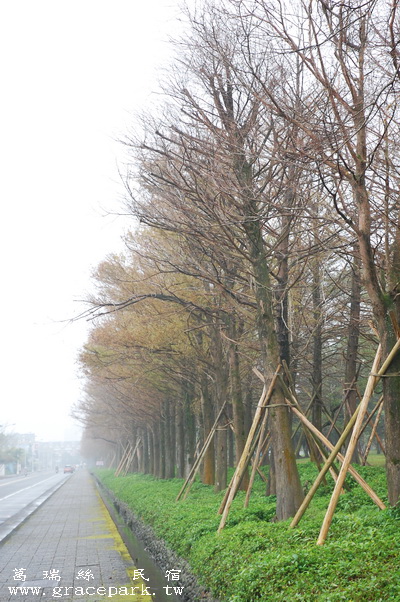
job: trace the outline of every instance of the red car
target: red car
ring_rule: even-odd
[[[74,470],[73,466],[69,465],[65,465],[64,468],[64,474],[67,473],[73,473],[74,471]]]

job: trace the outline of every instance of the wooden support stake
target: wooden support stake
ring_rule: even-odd
[[[129,455],[125,465],[124,471],[124,476],[126,476],[131,465],[135,455],[141,442],[141,438],[140,437],[137,441],[134,449],[131,448],[131,452]]]
[[[367,414],[367,419],[364,424],[360,432],[359,439],[361,436],[370,422],[371,422],[374,415],[376,411],[380,408],[381,404],[383,401],[383,396],[381,396],[372,411],[370,413],[367,409],[366,416]],[[377,432],[375,432],[375,436],[377,440],[377,442],[381,449],[383,454],[386,455],[384,446]],[[361,400],[361,396],[359,395],[359,396]]]
[[[360,407],[342,467],[329,504],[321,529],[317,544],[321,545],[325,542],[340,493],[339,487],[341,488],[344,482],[358,439],[365,413],[367,409],[368,403],[376,385],[379,381],[381,376],[384,375],[392,360],[397,353],[400,347],[400,340],[399,338],[379,371],[378,370],[381,354],[381,345],[379,345],[372,369],[371,373],[368,379],[364,395],[359,405]]]
[[[119,476],[124,472],[127,464],[128,464],[131,454],[132,450],[132,446],[130,445],[129,449],[127,449],[127,451],[118,475]]]
[[[244,473],[247,468],[254,453],[258,441],[259,435],[259,431],[254,438],[252,442],[251,448],[249,453],[242,468],[242,474],[238,483],[238,486],[239,487],[243,477]],[[226,491],[218,511],[218,514],[222,514],[224,510],[226,503],[232,489],[233,477]]]
[[[312,455],[317,459],[318,457],[318,451],[320,451],[319,447],[318,442],[313,435],[312,429],[304,429],[304,422],[302,422],[304,435],[308,444],[309,449]],[[290,406],[291,402],[295,406],[302,416],[304,416],[298,401],[292,392],[288,387],[282,378],[279,375],[280,382],[286,396],[289,397],[289,401],[287,400]],[[316,460],[319,472],[322,469],[320,463]],[[332,474],[332,478],[336,479],[336,474]]]
[[[285,360],[282,361],[285,372],[289,385],[288,389],[290,392],[294,391],[294,385],[292,376],[287,364]],[[335,425],[335,421],[330,415],[324,403],[322,401],[322,407],[326,415],[331,423],[331,429],[335,428],[335,429],[340,437],[340,432]],[[304,413],[307,416],[309,409],[311,408],[317,394],[317,392],[313,392],[315,393],[311,396],[309,392],[310,397],[310,401]],[[297,431],[299,427],[302,423],[300,422],[297,426],[292,436],[292,438]],[[299,409],[301,407],[298,405]]]
[[[376,504],[381,509],[385,509],[385,505],[366,482],[352,466],[349,466],[348,471],[366,492]],[[328,439],[310,422],[294,407],[292,405],[291,408],[296,415],[302,420],[304,421],[308,428],[314,432],[326,446],[331,450],[336,449],[337,445],[334,447]],[[337,455],[338,459],[343,463],[345,459],[343,455],[338,452]],[[334,480],[338,480],[335,474]]]
[[[370,436],[363,455],[362,461],[363,465],[365,465],[367,460],[368,455],[373,441],[380,418],[381,414],[383,410],[383,400],[382,400],[374,423],[372,429]]]
[[[129,465],[132,451],[132,447],[131,445],[128,452],[128,449],[123,462],[123,463],[119,472],[118,476],[122,475],[120,474],[126,475],[126,466]]]
[[[308,413],[311,408],[315,398],[316,394],[314,394],[311,398],[304,412],[305,415],[307,416]],[[302,425],[301,421],[300,423],[299,421],[294,430],[292,435],[292,439],[293,439]],[[300,443],[301,443],[304,434],[302,434],[299,439]],[[299,445],[296,448],[295,455],[297,456]]]
[[[379,409],[383,401],[383,396],[381,396],[376,404],[370,413],[368,411],[367,415],[367,419],[364,424],[360,432],[360,436],[363,434],[366,428],[372,419],[377,410]]]
[[[353,379],[349,386],[346,390],[346,392],[343,399],[340,404],[339,408],[337,409],[336,416],[334,416],[333,421],[331,425],[327,434],[328,439],[331,433],[336,422],[344,405],[347,404],[348,397],[350,392],[355,385],[358,378],[361,366],[361,364],[359,364],[356,375]]]
[[[132,448],[131,443],[128,443],[124,451],[122,456],[115,473],[115,476],[118,477],[122,470],[126,461],[127,457],[130,452]]]
[[[297,445],[295,449],[295,457],[297,458],[300,452],[301,447],[303,442],[304,434],[305,433],[301,432],[299,437]],[[301,426],[301,422],[299,420],[298,426]]]
[[[271,435],[270,431],[268,431],[266,436],[262,445],[261,452],[261,457],[259,462],[259,466],[261,465],[269,449],[271,441],[270,442],[271,436]]]
[[[218,531],[219,534],[223,528],[224,528],[231,505],[236,494],[246,467],[250,459],[250,452],[256,432],[262,417],[262,415],[265,410],[264,406],[268,403],[273,393],[281,366],[279,365],[270,383],[268,390],[266,390],[265,383],[263,391],[257,406],[252,425],[250,429],[246,443],[243,451],[230,484],[230,491],[225,503]]]
[[[257,471],[257,472],[263,481],[267,484],[268,484],[268,479],[266,477],[262,472],[258,466]]]
[[[311,501],[314,495],[336,457],[350,432],[357,417],[359,406],[358,406],[350,419],[337,443],[333,448],[332,451],[315,481],[302,503],[297,512],[290,525],[291,528],[295,527],[300,521]]]
[[[126,452],[126,448],[125,448],[122,455],[121,459],[119,461],[114,474],[116,475],[114,476],[118,476],[118,472],[122,462],[122,460],[124,457]]]
[[[111,469],[113,465],[115,460],[116,460],[116,452],[114,452],[114,453],[111,460],[108,465],[108,468]]]
[[[177,496],[176,501],[179,501],[184,491],[188,486],[184,499],[186,498],[194,481],[202,460],[210,444],[215,433],[220,419],[225,408],[227,402],[225,401],[221,408],[213,425],[210,431],[207,436],[202,448],[200,452],[195,460],[187,478]]]
[[[261,425],[259,437],[251,474],[245,498],[244,507],[247,508],[249,503],[250,496],[254,481],[256,472],[258,470],[259,462],[261,451],[262,446],[264,442],[264,435],[266,427],[267,420],[268,414],[268,408],[266,408],[264,414]]]
[[[386,452],[384,446],[378,433],[375,430],[375,437],[377,440],[378,444],[380,447],[383,454],[384,455],[386,455]],[[370,421],[371,417],[369,413],[367,412],[368,419],[368,423]]]

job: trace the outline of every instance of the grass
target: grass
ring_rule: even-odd
[[[370,453],[368,456],[367,460],[369,465],[374,466],[379,466],[384,467],[385,465],[385,455],[383,454]]]
[[[264,496],[264,483],[257,479],[247,510],[243,508],[244,494],[240,491],[233,504],[225,528],[219,536],[217,530],[221,518],[216,514],[224,493],[216,494],[211,487],[196,481],[186,501],[174,502],[182,484],[182,479],[162,481],[147,475],[132,474],[116,478],[112,471],[100,470],[95,472],[106,486],[131,507],[171,548],[188,561],[199,580],[214,596],[225,602],[330,601],[400,601],[400,509],[394,508],[380,511],[352,479],[347,482],[349,491],[341,496],[325,546],[317,546],[316,542],[332,489],[332,481],[320,487],[304,517],[296,529],[289,529],[289,521],[277,523],[272,520],[275,514],[275,498]],[[385,502],[386,488],[384,469],[380,466],[357,467],[362,475]],[[299,465],[302,483],[307,487],[314,479],[317,473],[313,464],[306,462]]]

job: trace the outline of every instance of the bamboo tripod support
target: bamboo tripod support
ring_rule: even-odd
[[[131,443],[128,443],[126,447],[119,463],[117,467],[115,472],[115,476],[118,477],[123,469],[126,463],[130,453],[132,449],[132,447]]]
[[[326,474],[331,468],[336,456],[344,465],[346,458],[339,453],[341,448],[351,431],[357,420],[361,407],[366,407],[376,385],[380,378],[386,371],[395,355],[400,347],[400,341],[398,341],[394,347],[379,371],[377,372],[380,360],[381,350],[379,346],[372,369],[370,378],[373,384],[372,388],[369,390],[367,386],[363,399],[363,405],[360,403],[340,437],[338,443],[334,447],[330,442],[306,417],[302,412],[296,399],[282,379],[281,384],[289,398],[288,403],[292,410],[298,417],[305,427],[321,440],[328,449],[332,450],[316,480],[295,516],[290,526],[293,527],[297,525]],[[372,489],[358,473],[354,468],[349,465],[346,469],[367,493],[378,507],[382,509],[386,508],[384,504]],[[335,489],[340,496],[344,482],[345,481],[333,474],[336,484]],[[361,431],[361,427],[366,410],[359,419],[360,429],[358,435],[354,436],[355,443],[353,449],[350,448],[350,461]],[[379,422],[377,418],[374,427]]]
[[[334,447],[331,446],[332,451],[318,476],[292,521],[290,527],[295,527],[301,519],[330,466],[338,455],[340,460],[339,452],[342,446],[345,442],[353,427],[360,409],[360,405],[358,405],[355,411],[350,419],[337,443]],[[395,346],[380,370],[378,375],[383,375],[389,366],[398,349],[397,344]],[[382,509],[385,507],[383,503],[368,485],[364,482],[367,488],[359,482],[377,505]],[[376,405],[370,416],[372,416],[378,408],[382,401],[382,397]],[[355,470],[351,467],[349,467],[349,473]],[[361,433],[365,429],[366,423],[360,432]],[[377,353],[380,353],[379,348]],[[352,475],[356,478],[354,474]]]
[[[141,438],[139,438],[136,443],[135,447],[131,452],[131,453],[128,458],[124,469],[123,472],[124,476],[126,476],[126,475],[138,450],[139,446],[141,442]]]
[[[242,455],[238,463],[230,484],[228,489],[229,493],[223,501],[223,509],[219,509],[222,515],[218,531],[219,534],[225,525],[231,505],[240,485],[241,480],[249,462],[251,457],[251,450],[256,433],[261,421],[262,416],[266,409],[265,407],[272,395],[281,366],[280,364],[275,372],[267,391],[265,384],[262,394],[258,403],[254,417]]]
[[[254,454],[258,441],[259,437],[259,433],[257,433],[252,442],[250,451],[245,459],[245,461],[241,468],[241,475],[237,485],[235,496],[242,480],[245,471],[250,463],[251,459]],[[227,488],[224,496],[219,508],[218,514],[223,514],[225,506],[231,492],[232,488],[233,478]],[[261,476],[263,474],[260,472]],[[259,470],[257,467],[257,471]]]
[[[361,430],[360,437],[370,422],[372,422],[372,419],[375,413],[379,410],[379,414],[381,414],[382,410],[380,410],[381,405],[383,401],[383,395],[382,395],[375,406],[371,412],[367,410],[366,414],[367,416],[367,420]],[[386,455],[385,449],[383,444],[378,434],[376,428],[374,434],[374,435],[379,446],[383,454]],[[363,460],[366,460],[365,451],[363,455]],[[361,394],[359,397],[361,398]],[[371,443],[372,445],[372,440]],[[365,461],[364,464],[365,466]]]
[[[368,420],[365,422],[361,430],[360,435],[364,432],[370,421],[371,421],[375,414],[380,408],[383,401],[383,395],[382,395],[370,413],[367,413]],[[360,399],[361,401],[361,397],[360,395]]]
[[[338,452],[341,446],[338,446],[338,444],[334,447],[326,437],[304,417],[298,409],[292,406],[292,410],[304,423],[310,430],[316,434],[319,438],[332,452],[328,459],[327,459],[321,472],[325,469],[324,475],[331,465],[336,456],[343,464],[344,460],[344,456]],[[378,496],[374,492],[372,489],[353,467],[349,466],[349,472],[371,498],[380,509],[385,509],[385,506]],[[346,437],[350,430],[349,427]],[[338,481],[336,477],[334,481]],[[356,419],[352,422],[354,423]]]
[[[186,498],[194,482],[197,473],[200,467],[201,462],[214,436],[218,426],[219,421],[225,409],[226,401],[225,401],[221,408],[213,425],[210,431],[207,436],[202,448],[193,464],[188,476],[183,485],[175,501],[179,501],[185,491],[184,499]]]
[[[371,433],[364,452],[362,460],[363,465],[365,465],[367,460],[368,455],[374,438],[377,434],[376,432],[383,409],[383,399],[380,400],[380,405],[378,410],[377,415],[372,428]]]
[[[264,442],[264,436],[266,428],[268,413],[267,408],[264,414],[264,416],[262,420],[260,432],[258,440],[257,448],[255,456],[253,463],[252,470],[245,498],[244,507],[248,507],[250,497],[253,484],[254,483],[255,475],[258,470],[261,452]]]
[[[125,449],[123,455],[119,464],[115,472],[115,476],[118,477],[122,472],[125,477],[127,473],[135,455],[141,442],[141,438],[139,438],[136,443],[134,448],[130,442]]]
[[[361,364],[360,364],[357,369],[356,375],[353,379],[347,388],[344,397],[341,402],[337,409],[336,413],[333,417],[332,423],[327,434],[327,438],[330,435],[342,410],[348,403],[348,399],[350,392],[355,386],[360,372]]]
[[[319,431],[315,427],[311,428],[307,425],[311,425],[311,423],[306,417],[302,411],[299,403],[294,395],[283,380],[279,376],[281,385],[285,393],[289,398],[287,401],[289,406],[297,414],[303,427],[304,435],[307,441],[310,451],[313,449],[319,451],[322,458],[325,458],[324,454],[319,444],[318,438],[326,445],[325,438],[321,439]],[[331,464],[327,467],[335,483],[337,479],[337,475]],[[322,468],[319,462],[317,462],[318,470],[321,472]],[[329,441],[327,447],[331,445]]]
[[[400,347],[400,338],[399,338],[380,369],[378,369],[381,357],[381,345],[379,345],[374,362],[363,397],[359,405],[359,409],[351,437],[343,463],[323,522],[317,544],[321,545],[325,542],[333,516],[340,494],[340,489],[343,485],[348,470],[350,465],[351,459],[361,431],[363,419],[366,413],[369,400],[376,386],[380,379],[385,373]]]
[[[111,459],[108,464],[108,468],[111,469],[116,459],[116,453],[115,451]]]
[[[280,377],[281,364],[279,365],[267,389],[262,375],[255,369],[254,371],[264,382],[264,388],[258,403],[244,449],[223,500],[219,512],[222,516],[218,530],[219,534],[226,524],[230,508],[238,490],[244,473],[257,447],[245,503],[247,508],[256,471],[259,471],[259,459],[266,440],[264,437],[266,425],[269,401],[272,395],[278,378],[287,398],[286,402],[303,425],[305,436],[314,440],[319,439],[331,452],[328,458],[324,460],[324,464],[311,488],[292,521],[291,528],[297,525],[310,503],[315,493],[328,471],[334,469],[333,462],[337,456],[342,464],[339,475],[332,474],[336,482],[330,503],[322,526],[317,544],[322,545],[326,538],[338,500],[342,490],[347,472],[351,474],[379,508],[384,509],[385,505],[371,488],[350,464],[356,445],[365,426],[363,426],[364,417],[368,414],[369,422],[379,407],[368,445],[376,434],[376,430],[383,407],[380,400],[370,416],[367,407],[375,388],[380,379],[384,375],[400,348],[400,337],[378,371],[381,358],[381,346],[379,345],[363,397],[339,438],[335,446],[310,422],[302,411],[296,398]],[[224,404],[194,464],[190,473],[176,499],[179,500],[186,488],[185,498],[194,480],[195,476],[206,451],[214,435],[224,408]],[[351,432],[351,437],[345,456],[340,455],[340,450]]]

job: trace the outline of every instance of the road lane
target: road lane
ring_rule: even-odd
[[[23,474],[0,478],[0,500],[7,495],[34,483],[38,483],[43,480],[53,476],[57,476],[56,471],[49,470],[43,471],[30,473],[29,472],[27,476],[23,476]]]
[[[0,482],[0,541],[6,537],[42,503],[72,475],[67,474],[48,472],[42,472],[38,473],[32,473],[25,477],[21,476],[5,479]]]

